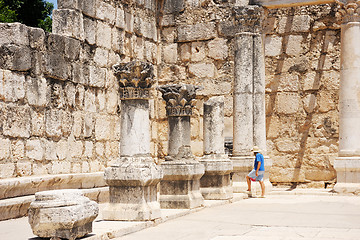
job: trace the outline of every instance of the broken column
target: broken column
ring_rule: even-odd
[[[177,85],[166,85],[158,88],[162,94],[163,98],[166,102],[166,112],[168,117],[169,131],[168,155],[165,160],[161,165],[164,172],[164,176],[160,184],[160,202],[161,208],[172,209],[190,209],[200,207],[203,203],[203,198],[200,189],[200,179],[204,173],[204,166],[196,161],[191,151],[191,132],[190,117],[192,114],[192,110],[195,105],[196,90],[201,88],[193,85],[185,85],[179,84]]]
[[[265,158],[265,179],[266,191],[270,191],[272,186],[269,180],[269,169],[272,165],[271,161],[266,155],[266,131],[265,98],[265,66],[264,47],[262,29],[262,22],[264,15],[263,8],[258,6],[248,6],[244,7],[239,7],[235,9],[235,16],[240,32],[235,35],[235,66],[233,94],[233,153],[231,158],[234,167],[233,184],[234,192],[242,192],[247,189],[246,176],[253,168],[255,158],[251,150],[254,145],[258,146]]]
[[[60,239],[61,238],[72,240],[83,237],[87,234],[92,232],[92,223],[97,216],[99,211],[98,204],[84,196],[80,189],[67,189],[65,190],[57,190],[38,192],[35,195],[35,200],[30,205],[28,212],[29,222],[34,234],[42,238]]]
[[[360,46],[359,42],[360,36],[360,0],[342,0],[337,2],[340,6],[337,16],[341,19],[341,47],[340,78],[339,115],[339,151],[338,158],[335,159],[334,166],[337,172],[337,182],[333,190],[342,193],[360,193],[360,93]]]
[[[135,61],[133,62],[113,66],[115,74],[119,81],[120,85],[121,111],[121,123],[120,158],[111,164],[105,171],[105,180],[109,186],[110,198],[110,202],[103,211],[103,219],[108,220],[120,220],[133,221],[152,220],[160,217],[160,207],[157,197],[157,185],[160,181],[162,177],[162,171],[160,167],[155,164],[153,159],[150,155],[150,131],[149,108],[150,89],[154,81],[153,68],[152,64]]]
[[[213,97],[204,103],[204,114],[203,118],[204,132],[204,157],[199,161],[205,166],[205,173],[200,180],[200,189],[204,199],[215,200],[220,200],[231,199],[233,196],[232,186],[230,180],[230,174],[233,169],[232,162],[225,153],[224,144],[224,97]]]

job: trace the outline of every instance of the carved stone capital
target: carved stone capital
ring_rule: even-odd
[[[338,10],[336,14],[337,19],[341,21],[342,23],[355,22],[360,22],[360,0],[336,0],[336,1],[338,4]]]
[[[262,33],[263,24],[265,17],[265,15],[264,8],[260,6],[254,5],[250,5],[246,6],[238,7],[234,8],[234,15],[236,24],[239,31],[240,32],[261,33]]]
[[[113,66],[113,71],[119,82],[120,86],[120,97],[122,100],[129,99],[146,99],[150,98],[150,89],[154,82],[154,74],[153,65],[150,63],[137,61],[133,61],[128,63],[121,63]]]
[[[188,84],[174,84],[172,85],[166,85],[158,87],[158,89],[162,94],[163,99],[166,101],[166,108],[167,116],[192,116],[192,110],[196,103],[196,91],[204,88],[200,86],[196,86]]]

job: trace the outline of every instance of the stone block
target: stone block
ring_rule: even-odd
[[[180,42],[200,41],[204,40],[208,40],[216,37],[216,33],[215,24],[214,22],[209,22],[205,23],[199,23],[192,25],[182,25],[177,28],[178,40]]]
[[[294,139],[278,139],[274,141],[277,149],[279,152],[290,153],[298,153],[300,150],[300,142]]]
[[[116,113],[118,110],[118,105],[119,98],[117,90],[111,90],[111,89],[106,92],[106,105],[107,113],[112,114],[116,114]]]
[[[0,23],[0,46],[3,45],[8,44],[25,45],[29,45],[29,40],[28,33],[29,29],[26,25],[18,23]]]
[[[43,159],[44,157],[44,149],[43,145],[41,141],[37,139],[33,140],[27,140],[25,148],[26,154],[27,157],[31,159],[38,160],[38,161]]]
[[[85,92],[85,100],[84,98],[85,106],[85,111],[90,112],[96,112],[96,108],[95,99],[96,99],[95,95],[95,91],[92,89],[87,89]]]
[[[191,47],[190,43],[185,43],[180,45],[180,57],[181,61],[185,62],[190,60],[191,56]]]
[[[67,9],[55,9],[52,14],[53,24],[53,33],[65,36],[72,37],[77,39],[82,40],[84,39],[84,35],[83,16],[81,13],[75,10]]]
[[[101,48],[97,47],[99,48],[96,48],[94,58],[94,62],[100,67],[107,67],[108,65],[109,54],[109,50]],[[90,76],[91,74],[91,67],[90,69]]]
[[[127,12],[125,12],[125,31],[128,31],[126,32],[132,33],[134,29],[134,17],[131,13]]]
[[[57,146],[56,142],[49,140],[51,141],[45,140],[43,140],[43,144],[45,149],[45,160],[50,161],[58,160],[57,153]]]
[[[3,160],[9,160],[10,156],[11,148],[11,143],[9,139],[6,139],[0,138],[0,159]]]
[[[84,122],[83,131],[84,137],[91,137],[93,133],[93,131],[95,124],[94,118],[92,113],[86,113],[84,116]]]
[[[26,138],[30,137],[31,129],[31,117],[30,108],[27,106],[21,106],[9,105],[5,107],[4,112],[5,113],[3,125],[3,133],[5,136]]]
[[[134,43],[133,46],[134,57],[141,60],[144,58],[144,42],[143,38],[139,37],[135,37],[135,41],[132,43]]]
[[[96,1],[96,18],[99,19],[100,19],[112,25],[116,24],[115,23],[116,13],[116,9],[110,4],[106,2],[102,1]]]
[[[95,145],[95,152],[98,157],[104,157],[104,155],[105,147],[103,142],[96,142]]]
[[[79,6],[82,10],[82,12],[83,14],[93,18],[95,18],[96,14],[96,4],[97,0],[78,0],[79,4]]]
[[[96,30],[96,42],[97,46],[103,47],[109,49],[111,49],[111,37],[112,33],[110,25],[105,23],[101,21],[97,21]]]
[[[93,157],[93,151],[94,145],[93,147],[93,142],[89,141],[85,141],[84,157],[88,157],[89,158]]]
[[[2,163],[4,164],[0,164],[0,179],[3,179],[15,177],[15,164],[13,163]]]
[[[26,71],[30,69],[31,67],[32,57],[32,53],[31,49],[27,46],[21,45],[20,46],[12,44],[3,44],[5,45],[0,45],[0,67],[3,69],[7,69],[19,71]]]
[[[185,8],[185,1],[183,0],[165,0],[163,10],[165,14],[171,14],[178,13],[184,10]]]
[[[276,112],[286,114],[294,114],[298,112],[300,100],[300,97],[298,93],[278,93],[276,99],[275,106]]]
[[[305,172],[303,169],[297,168],[286,168],[272,167],[270,171],[270,180],[271,182],[280,183],[299,182],[305,182]]]
[[[115,26],[119,28],[124,29],[125,27],[125,23],[124,10],[120,8],[116,8],[116,15]]]
[[[265,38],[265,55],[268,56],[279,56],[281,53],[282,55],[282,41],[283,41],[282,37],[274,35],[267,35]]]
[[[79,9],[79,0],[58,0],[58,9]]]
[[[218,38],[213,40],[208,43],[208,47],[209,51],[208,56],[216,60],[225,60],[228,56],[228,50],[229,52],[227,40],[222,38]]]
[[[166,63],[176,63],[177,61],[178,53],[177,48],[177,44],[175,43],[167,45],[166,44],[163,48],[163,58]]]
[[[319,112],[325,113],[323,112],[328,112],[331,110],[336,109],[337,104],[335,103],[337,102],[336,99],[338,99],[338,94],[333,92],[325,91],[320,91],[317,96],[317,102],[319,109],[318,107]]]
[[[294,16],[284,17],[279,20],[279,24],[278,29],[279,33],[294,32],[308,32],[310,28],[311,21],[311,17],[307,15],[296,15]]]
[[[76,238],[80,238],[91,232],[92,232],[92,224],[99,212],[99,208],[97,203],[90,200],[82,194],[81,190],[69,189],[64,190],[58,190],[39,192],[35,194],[35,200],[30,204],[29,211],[29,220],[33,233],[38,236],[44,238],[65,238],[71,240],[75,240]]]
[[[196,62],[203,61],[206,56],[206,46],[204,42],[192,42],[191,45],[191,61]]]
[[[65,52],[65,57],[67,60],[74,61],[78,60],[80,55],[81,43],[79,40],[71,38],[64,38],[65,45],[64,54]]]
[[[65,161],[52,161],[51,164],[51,174],[66,174],[71,172],[71,162]]]
[[[1,83],[0,92],[0,99],[2,99],[5,101],[10,101],[14,102],[23,99],[25,95],[25,86],[24,88],[25,79],[24,75],[11,72],[12,71],[5,70],[1,70],[0,68],[0,85]]]
[[[124,54],[124,45],[125,33],[124,31],[116,27],[112,29],[112,50],[113,50],[118,53],[123,54]]]
[[[46,106],[49,99],[47,98],[49,97],[48,92],[49,88],[46,79],[41,77],[34,78],[29,76],[26,77],[25,87],[26,99],[29,104],[38,107],[44,107]]]
[[[69,78],[71,76],[70,65],[68,61],[66,61],[64,55],[58,52],[49,52],[45,55],[44,74],[47,76],[56,79],[61,80],[65,80]]]
[[[106,69],[93,66],[89,66],[89,85],[93,87],[103,87],[105,86],[106,74]],[[85,94],[85,100],[86,98],[88,91],[86,91]],[[85,107],[86,105],[86,99],[85,101]]]
[[[43,113],[44,112],[39,112],[37,111],[31,110],[31,135],[36,136],[43,136],[43,135],[45,131],[45,117]]]
[[[25,161],[27,162],[17,162],[16,165],[16,172],[17,176],[21,177],[28,176],[32,175],[32,166],[31,162]]]
[[[189,73],[199,78],[213,78],[215,75],[215,68],[214,64],[210,63],[197,63],[193,64],[190,64],[189,67]]]
[[[96,43],[96,26],[97,22],[94,20],[90,18],[84,17],[83,21],[84,29],[84,40],[85,40],[90,44],[92,45]]]
[[[29,27],[29,33],[28,31],[29,37],[29,39],[30,47],[36,49],[41,50],[45,50],[45,34],[44,30],[39,28],[35,28]]]
[[[303,36],[299,35],[290,35],[287,42],[286,47],[286,54],[293,56],[296,56],[300,54],[303,50],[302,48]]]
[[[105,111],[106,104],[105,91],[101,89],[98,89],[96,95],[96,100],[98,112],[102,112]]]
[[[20,140],[14,140],[16,141],[12,141],[11,146],[11,154],[14,159],[20,160],[24,159],[25,155],[25,148],[24,141]]]
[[[70,112],[68,111],[61,111],[61,126],[62,136],[64,137],[68,137],[71,133],[73,126],[73,118]]]
[[[62,111],[60,110],[47,110],[45,114],[45,131],[47,136],[50,137],[57,139],[59,139],[62,135]]]

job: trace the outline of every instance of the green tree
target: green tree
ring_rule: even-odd
[[[51,32],[52,22],[51,15],[54,5],[44,0],[0,0],[0,22],[19,22],[24,24],[28,26],[36,27],[40,27],[47,31]]]

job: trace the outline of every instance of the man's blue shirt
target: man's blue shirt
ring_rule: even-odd
[[[261,153],[257,153],[256,156],[254,163],[254,169],[256,170],[258,166],[259,161],[261,164],[259,170],[260,171],[265,171],[264,162],[264,158],[262,154]]]

